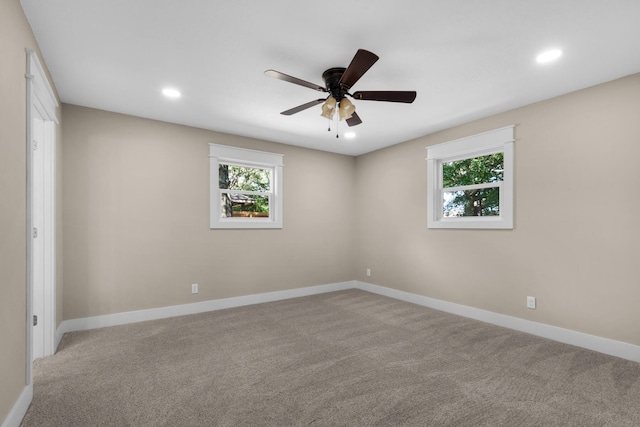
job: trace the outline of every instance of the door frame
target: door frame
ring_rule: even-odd
[[[55,231],[56,219],[55,213],[56,207],[56,178],[55,163],[56,127],[59,123],[56,113],[58,102],[35,51],[26,48],[26,70],[26,166],[27,172],[26,201],[27,205],[26,232],[27,245],[26,302],[26,385],[32,384],[33,344],[33,272],[34,266],[32,261],[33,251],[33,225],[32,198],[34,194],[33,172],[33,122],[36,117],[43,120],[44,140],[38,149],[42,149],[44,156],[44,171],[45,175],[43,193],[45,216],[43,229],[41,235],[45,239],[44,252],[44,311],[42,320],[44,328],[44,355],[54,354],[55,348],[56,308],[56,235]]]

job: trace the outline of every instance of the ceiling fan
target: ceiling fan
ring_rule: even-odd
[[[303,86],[322,92],[328,93],[329,97],[314,100],[282,112],[279,114],[286,115],[292,115],[322,103],[322,116],[331,119],[337,109],[340,120],[345,120],[349,126],[355,126],[363,122],[355,111],[355,105],[346,97],[348,96],[356,100],[364,100],[407,103],[412,103],[416,97],[416,91],[357,91],[353,93],[348,92],[353,86],[369,69],[380,57],[364,49],[359,49],[347,68],[339,67],[330,68],[323,72],[322,77],[325,87],[270,69],[265,71],[266,76],[278,79]]]

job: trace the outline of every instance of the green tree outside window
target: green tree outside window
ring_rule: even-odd
[[[442,163],[442,169],[444,200],[443,208],[445,216],[490,216],[499,215],[500,197],[500,188],[498,183],[504,180],[504,154],[500,152],[495,154]],[[475,185],[476,188],[463,188]]]
[[[234,212],[246,212],[266,214],[267,217],[269,213],[269,197],[267,193],[271,193],[271,170],[240,165],[224,164],[219,164],[219,188],[233,191],[226,191],[222,193],[222,208],[224,217],[232,217]]]

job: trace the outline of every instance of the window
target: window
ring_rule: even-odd
[[[282,228],[282,179],[283,155],[213,144],[209,144],[210,152],[210,228]]]
[[[433,146],[427,148],[428,196],[427,222],[429,228],[513,228],[513,160],[514,126],[506,127]]]

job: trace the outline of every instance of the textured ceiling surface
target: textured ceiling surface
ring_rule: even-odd
[[[343,154],[358,155],[476,119],[614,79],[640,71],[640,0],[490,0],[481,2],[464,0],[348,0],[326,4],[289,0],[254,1],[170,0],[21,0],[62,102]],[[351,90],[417,90],[416,102],[408,104],[353,100],[363,124],[349,128],[344,122],[331,124],[320,116],[320,105],[288,117],[278,113],[326,95],[308,88],[267,77],[262,73],[270,68],[323,86],[321,72],[332,67],[346,67],[359,47],[376,53],[380,58]],[[563,49],[563,56],[555,63],[538,65],[534,57],[548,48]],[[182,92],[180,99],[166,99],[160,91],[169,86]],[[346,131],[355,131],[355,139],[344,138]]]

